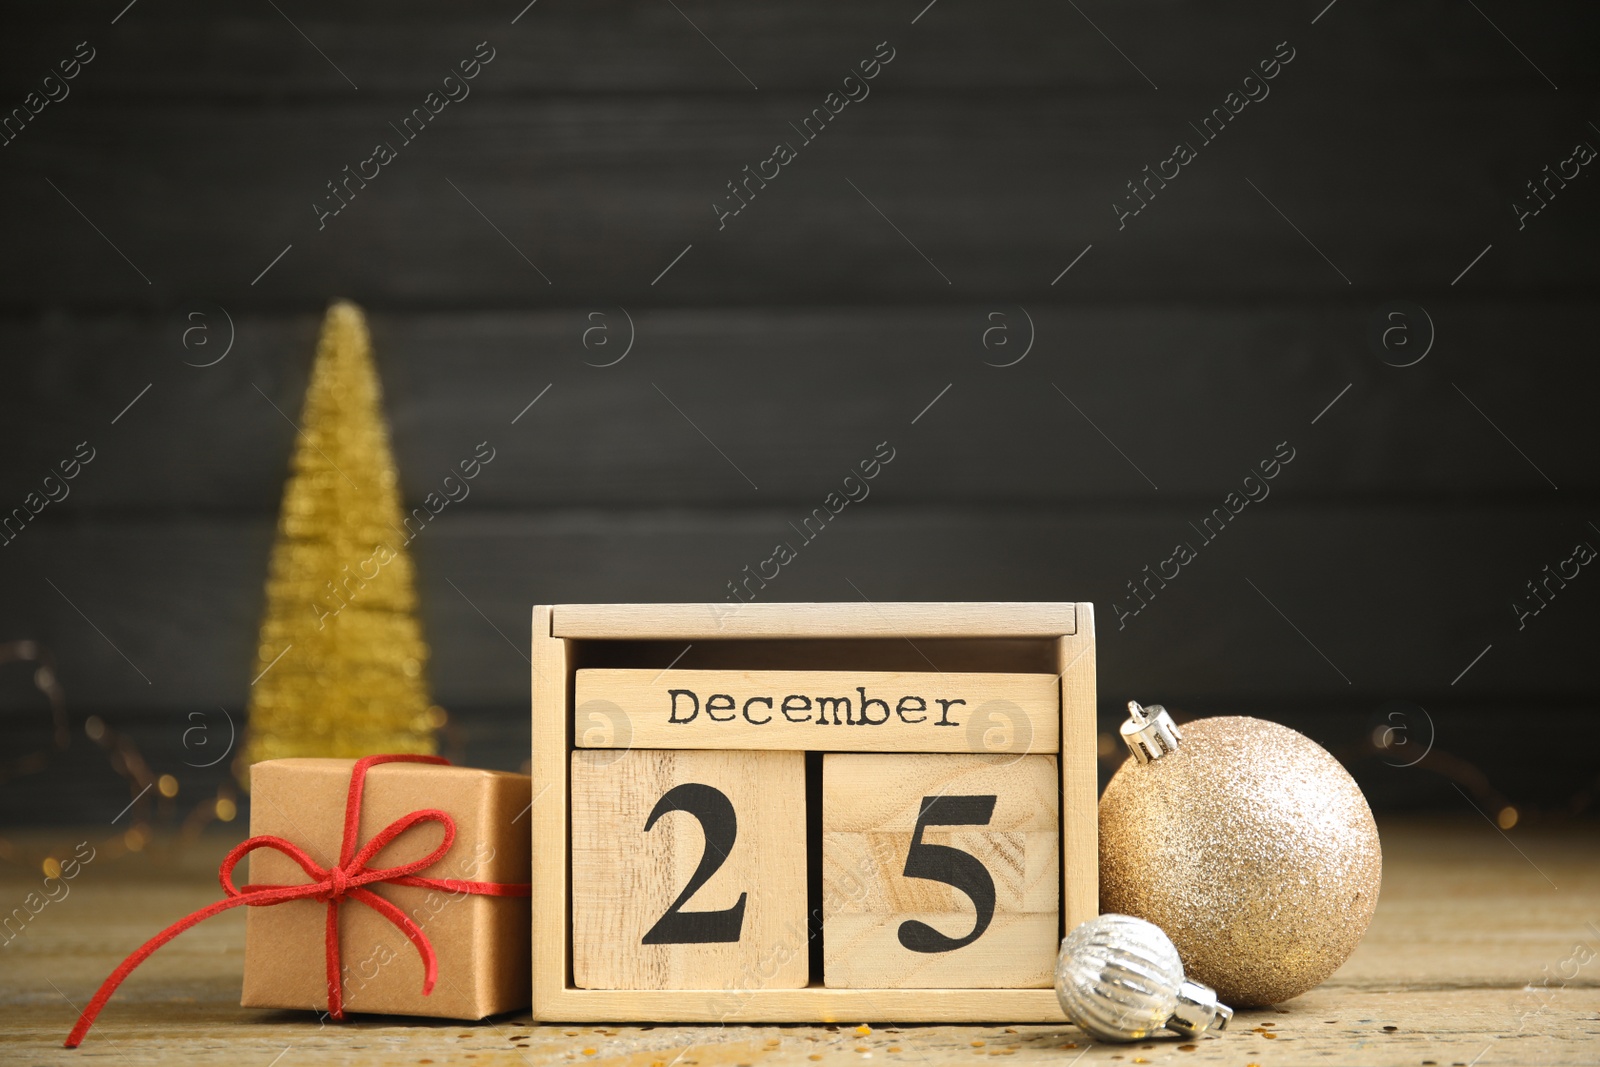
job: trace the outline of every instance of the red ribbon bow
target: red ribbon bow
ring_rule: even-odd
[[[500,883],[416,877],[447,854],[455,838],[455,823],[449,814],[439,809],[420,809],[395,820],[357,850],[363,784],[368,768],[384,763],[403,762],[449,765],[442,757],[403,755],[373,755],[357,760],[351,772],[340,857],[337,866],[324,869],[294,843],[272,835],[253,836],[232,849],[219,867],[219,880],[227,898],[190,914],[159,933],[126,958],[107,978],[80,1016],[63,1045],[77,1048],[118,986],[142,962],[174,937],[212,916],[238,906],[269,906],[309,898],[326,902],[326,954],[329,1015],[336,1020],[344,1017],[338,922],[340,903],[348,897],[367,905],[394,924],[415,946],[424,964],[423,995],[431,994],[437,977],[437,956],[421,927],[396,906],[364,887],[378,883],[462,892],[490,896],[530,896],[529,883]],[[263,847],[274,848],[293,859],[313,881],[303,884],[234,886],[232,869],[246,854]],[[445,829],[442,843],[424,858],[391,868],[368,868],[368,864],[377,853],[416,824],[436,821]]]

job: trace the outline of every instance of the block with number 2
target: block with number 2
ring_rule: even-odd
[[[572,865],[574,977],[579,987],[621,989],[796,988],[808,983],[805,945],[806,869],[804,755],[792,752],[592,750],[572,753]],[[783,951],[798,940],[800,951]]]

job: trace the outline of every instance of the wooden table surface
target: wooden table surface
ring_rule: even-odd
[[[0,1063],[224,1064],[287,1067],[318,1063],[510,1065],[560,1063],[666,1067],[809,1066],[818,1061],[974,1063],[987,1056],[1059,1064],[1259,1064],[1468,1065],[1600,1063],[1600,826],[1502,833],[1485,821],[1380,821],[1387,869],[1375,921],[1358,951],[1326,985],[1274,1009],[1239,1012],[1228,1032],[1194,1042],[1164,1040],[1117,1046],[1095,1043],[1070,1026],[913,1026],[873,1018],[837,1026],[663,1027],[534,1026],[525,1014],[468,1024],[369,1016],[322,1027],[309,1014],[241,1009],[237,1004],[242,964],[243,913],[216,917],[163,948],[124,985],[80,1050],[59,1047],[82,1004],[119,959],[162,926],[217,897],[213,865],[228,842],[207,841],[174,855],[148,850],[139,856],[91,863],[80,871],[67,896],[46,906],[0,950]],[[8,912],[44,879],[14,866],[0,869],[0,901]]]

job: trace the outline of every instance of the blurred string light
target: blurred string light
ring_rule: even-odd
[[[162,845],[187,846],[212,822],[230,822],[238,816],[238,791],[233,781],[220,782],[213,795],[202,799],[181,816],[175,801],[183,788],[180,779],[171,773],[155,774],[132,739],[109,726],[100,716],[90,715],[82,722],[82,736],[97,746],[104,758],[106,770],[126,782],[130,805],[100,841],[95,841],[96,858],[113,858],[143,851],[156,837],[156,830],[163,830]],[[50,741],[46,747],[0,759],[0,785],[47,773],[58,758],[71,749],[77,733],[72,724],[52,653],[35,640],[0,642],[0,668],[15,663],[32,665],[31,683],[45,698],[50,714]],[[71,855],[73,844],[65,842],[43,845],[0,835],[0,861],[55,877],[61,873],[61,857]],[[64,836],[77,836],[63,829]]]

